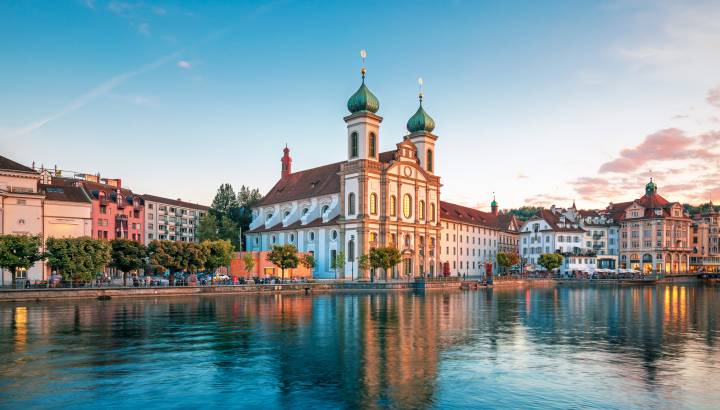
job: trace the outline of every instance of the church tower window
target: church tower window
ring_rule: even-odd
[[[348,196],[348,211],[347,211],[349,215],[353,215],[356,213],[355,210],[355,194],[351,192]]]
[[[390,208],[389,210],[390,216],[396,216],[397,212],[397,200],[395,196],[393,194],[390,198]]]
[[[421,200],[418,205],[418,217],[420,220],[424,220],[425,218],[425,202]]]
[[[410,195],[409,194],[405,194],[403,198],[403,214],[405,218],[410,218],[412,215],[412,199]]]
[[[376,215],[377,213],[377,195],[374,193],[373,192],[370,196],[370,201],[369,205],[370,209],[370,214],[372,215]]]
[[[350,158],[354,158],[358,157],[359,153],[359,148],[358,133],[354,131],[351,135],[350,140],[351,138],[350,145]]]
[[[429,220],[432,222],[436,221],[435,220],[435,205],[436,204],[432,203],[430,205],[430,211]]]
[[[429,149],[428,148],[426,157],[427,161],[427,171],[432,172],[433,172],[433,151]]]
[[[376,136],[374,133],[370,133],[369,138],[369,155],[372,159],[376,157],[376,147],[377,141]]]

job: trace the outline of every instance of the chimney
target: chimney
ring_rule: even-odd
[[[284,154],[281,160],[281,178],[283,179],[287,177],[292,173],[291,168],[292,159],[291,158],[289,154],[290,151],[286,143],[286,146],[283,151]]]

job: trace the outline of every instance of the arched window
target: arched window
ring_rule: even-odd
[[[358,157],[359,153],[358,152],[358,133],[354,131],[351,135],[350,140],[350,158],[354,158]]]
[[[376,136],[374,133],[370,133],[369,138],[369,156],[373,158],[377,157],[376,156]]]
[[[369,241],[372,242],[377,242],[377,233],[373,232],[372,231],[369,235]]]
[[[425,202],[421,200],[418,205],[418,217],[421,221],[422,220],[425,218]]]
[[[403,214],[405,218],[410,218],[412,215],[412,199],[410,195],[409,194],[405,194],[403,198]]]
[[[348,215],[354,215],[355,213],[355,194],[351,192],[348,196],[348,204],[347,209]]]
[[[376,215],[377,213],[377,196],[375,193],[371,193],[370,197],[369,210],[370,214],[372,215]]]
[[[329,206],[328,205],[324,205],[321,210],[321,215],[323,215],[329,210]]]
[[[430,211],[429,220],[432,222],[436,221],[435,220],[435,205],[436,204],[432,203],[430,205]]]
[[[397,200],[395,196],[394,195],[390,197],[390,207],[389,212],[390,216],[396,216],[397,212]]]
[[[427,171],[432,172],[433,172],[433,151],[429,149],[427,151]]]
[[[347,257],[347,261],[349,262],[353,262],[355,258],[355,243],[354,239],[352,239],[348,242]]]

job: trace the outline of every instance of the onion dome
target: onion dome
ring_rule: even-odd
[[[375,95],[368,88],[365,83],[365,70],[363,67],[362,72],[362,83],[360,87],[349,99],[347,103],[347,107],[351,114],[364,111],[375,113],[379,110],[379,101]]]
[[[493,208],[495,208],[499,205],[498,204],[494,197],[491,203],[491,207]]]
[[[652,178],[650,178],[650,181],[647,185],[646,183],[645,189],[646,195],[651,195],[656,193],[657,191],[657,185],[653,182]]]
[[[407,130],[411,133],[420,131],[424,131],[429,133],[433,131],[435,127],[434,121],[425,111],[422,106],[422,93],[419,97],[420,101],[420,105],[418,109],[414,115],[408,120],[407,125]]]

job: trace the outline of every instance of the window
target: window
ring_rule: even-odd
[[[405,194],[403,198],[403,214],[405,218],[410,218],[412,215],[412,199],[410,195],[409,194]]]
[[[338,236],[338,232],[335,230],[334,229],[331,233],[331,238],[332,240],[336,240]]]
[[[397,200],[395,196],[394,195],[390,197],[390,208],[389,210],[390,216],[396,216],[397,210]]]
[[[369,138],[369,156],[373,158],[377,157],[376,156],[376,136],[374,133],[370,133]]]
[[[294,234],[290,234],[289,236],[289,240],[291,243],[295,241],[295,236]]]
[[[336,269],[337,267],[337,251],[335,250],[331,250],[330,253],[330,265],[331,269]]]
[[[308,215],[306,214],[310,211],[309,210],[308,208],[304,208],[302,212],[302,216]]]
[[[373,232],[372,231],[369,235],[369,241],[372,242],[377,242],[377,233]]]
[[[435,220],[435,204],[431,202],[430,207],[429,221],[434,222]]]
[[[314,232],[310,232],[309,235],[309,239],[310,241],[314,241],[315,237],[315,236]]]
[[[425,218],[425,202],[421,200],[418,205],[418,217],[420,220],[424,220]]]
[[[350,216],[355,214],[355,194],[351,192],[348,196],[348,203],[347,212]]]
[[[329,210],[329,206],[328,205],[324,205],[326,206],[323,206],[321,211],[321,215],[324,215]]]
[[[432,172],[433,172],[433,151],[429,149],[427,151],[427,163],[426,165],[427,171]]]
[[[370,214],[372,215],[376,215],[377,213],[377,195],[373,192],[370,196],[370,202],[369,206]]]
[[[353,132],[351,135],[350,140],[350,158],[354,158],[358,157],[358,136],[357,132]]]

